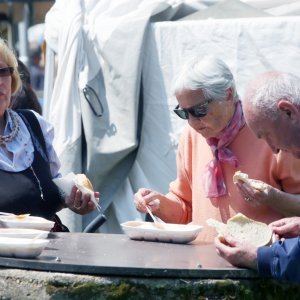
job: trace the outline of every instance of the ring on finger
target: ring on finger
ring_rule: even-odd
[[[248,203],[250,200],[250,198],[249,197],[245,197],[245,199]]]
[[[76,209],[80,209],[81,207],[82,206],[78,206],[74,205],[75,210]]]

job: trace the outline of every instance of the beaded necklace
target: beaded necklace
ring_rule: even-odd
[[[19,122],[15,115],[12,111],[11,109],[7,109],[7,113],[8,113],[12,121],[12,130],[10,134],[6,135],[0,135],[0,144],[4,144],[11,141],[15,138],[19,131],[20,127],[20,126]]]

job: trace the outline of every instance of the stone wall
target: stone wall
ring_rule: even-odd
[[[2,268],[0,272],[0,299],[68,299],[132,299],[136,300],[143,299],[153,299],[157,300],[174,299],[178,300],[183,299],[211,299],[215,300],[222,299],[241,299],[245,300],[249,299],[289,299],[287,300],[299,299],[300,291],[300,286],[296,284],[281,283],[277,281],[268,279],[234,280],[229,279],[211,280],[184,279],[152,278],[107,277],[71,274],[34,271]]]

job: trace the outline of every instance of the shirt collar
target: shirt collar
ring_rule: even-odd
[[[4,134],[5,135],[9,134],[12,130],[12,120],[10,116],[10,115],[6,109],[5,114],[6,123],[5,127]]]

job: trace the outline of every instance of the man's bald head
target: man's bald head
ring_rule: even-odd
[[[243,104],[244,110],[255,114],[259,113],[261,117],[267,117],[275,120],[278,116],[277,104],[280,99],[287,99],[291,100],[290,94],[289,90],[291,90],[290,85],[291,87],[290,77],[294,79],[294,75],[286,73],[282,73],[275,71],[269,71],[259,75],[247,85],[243,99]]]
[[[264,139],[276,154],[280,150],[292,153],[295,157],[300,158],[300,79],[292,74],[272,71],[261,74],[249,83],[245,90],[245,94],[243,98],[243,109],[246,122],[250,128],[258,138]]]

